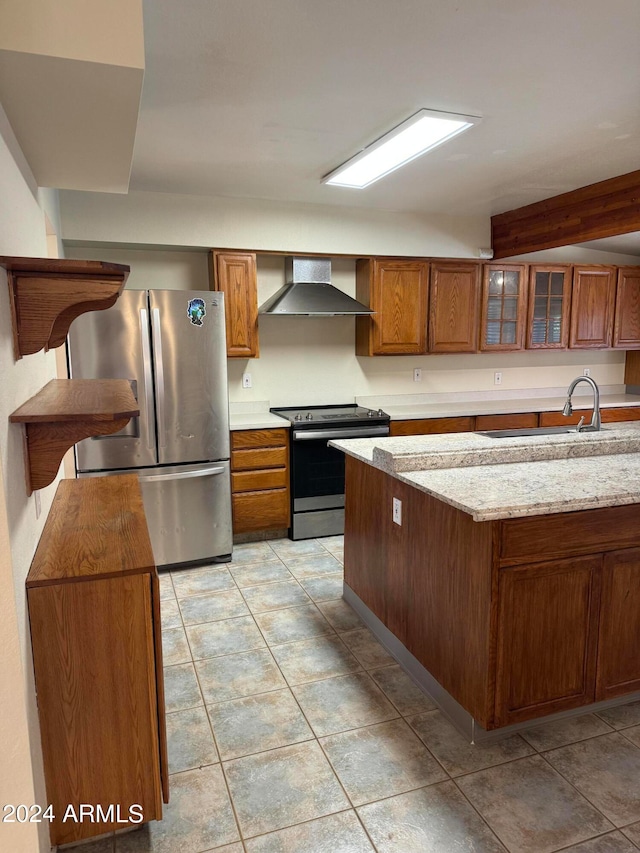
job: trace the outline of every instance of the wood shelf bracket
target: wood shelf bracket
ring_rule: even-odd
[[[43,488],[53,482],[65,453],[77,442],[92,436],[113,434],[124,428],[131,418],[141,414],[130,384],[127,380],[53,380],[9,416],[10,422],[23,424],[27,494]]]
[[[0,257],[0,265],[7,270],[12,317],[14,350],[14,358],[18,360],[24,356],[60,346],[64,341],[72,321],[81,314],[90,311],[107,309],[116,302],[124,286],[129,270],[127,266],[98,262],[28,258],[16,258]]]

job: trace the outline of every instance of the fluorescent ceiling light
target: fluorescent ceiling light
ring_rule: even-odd
[[[357,188],[364,188],[428,151],[438,146],[478,123],[481,118],[423,109],[380,138],[335,170],[323,177],[322,182],[333,185]]]

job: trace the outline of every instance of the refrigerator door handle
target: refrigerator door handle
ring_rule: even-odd
[[[147,309],[140,309],[139,313],[142,355],[143,363],[143,377],[146,413],[147,446],[151,450],[155,450],[155,438],[152,423],[153,401],[153,387],[149,333]]]
[[[164,372],[161,331],[160,312],[158,308],[152,308],[152,319],[154,338],[154,356],[156,379],[157,403],[158,442],[160,447],[164,448],[166,444],[165,401]]]
[[[216,475],[224,472],[225,468],[221,466],[213,468],[198,469],[191,471],[152,475],[146,476],[139,476],[139,482],[162,481],[171,481],[183,479],[189,479]]]

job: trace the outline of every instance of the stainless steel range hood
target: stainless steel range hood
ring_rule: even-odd
[[[286,257],[285,262],[285,274],[287,283],[258,308],[260,314],[319,316],[347,315],[352,316],[374,314],[371,309],[331,285],[331,260],[324,258],[304,258]]]

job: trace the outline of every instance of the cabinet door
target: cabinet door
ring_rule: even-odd
[[[480,280],[480,265],[476,263],[452,262],[433,262],[431,267],[429,328],[429,352],[476,352],[478,348],[478,319]]]
[[[568,343],[570,302],[571,298],[571,270],[569,266],[557,265],[529,265],[529,288],[526,347],[530,349],[566,348]]]
[[[228,358],[240,358],[259,357],[257,286],[256,255],[249,253],[214,253],[214,271],[215,288],[225,294],[225,307],[227,354]]]
[[[573,272],[570,337],[569,344],[570,348],[606,348],[612,345],[612,336],[616,282],[615,268],[607,266],[575,266]]]
[[[613,347],[624,349],[640,349],[640,267],[619,267],[617,275],[616,301],[613,340]]]
[[[604,560],[602,599],[599,636],[596,699],[603,700],[640,690],[640,549],[636,548],[606,554]]]
[[[498,725],[510,724],[577,707],[594,701],[596,644],[598,626],[600,570],[602,557],[598,555],[559,560],[500,571],[496,693],[496,720]]]
[[[481,329],[480,350],[487,351],[521,350],[524,346],[524,339],[527,297],[527,291],[525,275],[526,265],[484,264],[483,271]]]
[[[593,412],[593,408],[583,409],[578,408],[579,402],[579,397],[577,403],[574,413],[570,416],[564,416],[561,411],[545,412],[540,413],[540,427],[553,426],[570,426],[578,423],[581,417],[584,417],[586,424],[590,422]],[[615,408],[607,408],[601,409],[601,419],[602,423],[611,423],[640,420],[640,407],[617,407]]]
[[[356,347],[358,355],[426,354],[427,350],[427,331],[428,263],[416,260],[381,260],[374,259],[359,261],[357,267],[357,298],[370,306],[377,313],[371,317],[358,317],[356,327]]]

